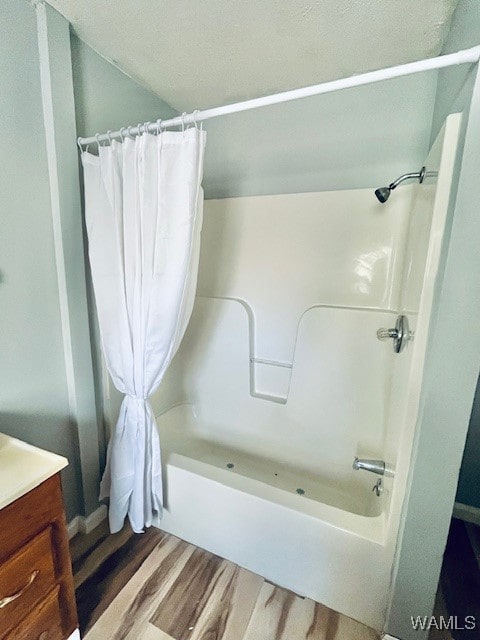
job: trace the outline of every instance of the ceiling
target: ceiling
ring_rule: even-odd
[[[125,72],[156,93],[177,110],[185,111],[219,105],[313,84],[370,70],[433,56],[439,53],[449,29],[452,13],[459,0],[280,0],[48,0],[51,4],[69,20],[78,36]]]

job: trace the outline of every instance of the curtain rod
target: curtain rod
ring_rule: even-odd
[[[218,107],[186,113],[167,120],[159,121],[161,130],[174,126],[185,126],[201,122],[216,117],[313,96],[364,85],[430,70],[468,63],[478,63],[480,58],[480,45],[475,47],[449,54],[410,63],[395,66],[306,87]],[[155,123],[146,123],[136,126],[124,127],[120,130],[96,135],[85,138],[79,137],[77,142],[79,146],[97,142],[108,141],[112,138],[122,138],[126,135],[136,136],[147,131],[151,133],[157,132],[159,124]]]

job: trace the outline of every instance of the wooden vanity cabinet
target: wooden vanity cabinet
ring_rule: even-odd
[[[59,472],[0,511],[0,640],[67,640],[78,626],[67,529],[63,507],[60,478]]]

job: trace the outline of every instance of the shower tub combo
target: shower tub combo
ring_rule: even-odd
[[[277,584],[313,599],[381,631],[385,619],[391,575],[416,426],[433,295],[445,225],[461,115],[450,116],[424,164],[436,177],[427,177],[422,184],[403,184],[381,205],[372,189],[238,198],[206,201],[196,305],[185,338],[152,402],[160,433],[165,473],[165,513],[161,528],[257,573]],[[377,330],[393,328],[399,315],[408,318],[412,338],[400,353],[394,352],[392,339],[378,340]],[[384,476],[352,468],[356,456],[386,463]]]

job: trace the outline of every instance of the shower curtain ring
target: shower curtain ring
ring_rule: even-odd
[[[146,122],[145,122],[143,126],[144,126],[144,133],[149,133],[149,128],[152,122],[148,121]]]
[[[120,136],[122,143],[124,142],[124,138],[123,129],[125,128],[121,127],[119,131]]]
[[[99,138],[100,134],[96,132],[95,137],[97,143],[98,151],[99,153],[100,146],[100,142]]]
[[[82,146],[80,141],[80,137],[78,137],[77,140],[77,146],[79,147],[80,153],[81,155],[83,152]]]
[[[198,130],[197,115],[198,113],[199,115],[199,110],[197,109],[195,110],[194,110],[192,115],[194,124],[196,129]]]
[[[109,141],[110,147],[112,144],[112,131],[110,130],[107,131],[107,136]]]
[[[157,130],[157,135],[161,133],[161,131],[162,119],[160,118],[156,120]]]
[[[186,132],[185,131],[185,124],[186,112],[184,112],[181,114],[182,124],[182,133]]]
[[[141,136],[141,131],[142,123],[138,123],[137,128],[137,135],[140,136]]]
[[[131,125],[127,127],[127,135],[128,135],[133,139],[134,137],[131,131],[132,127],[133,128]]]

